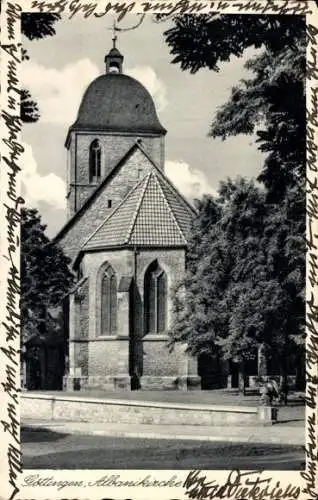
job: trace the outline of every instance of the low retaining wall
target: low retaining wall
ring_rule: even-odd
[[[132,401],[97,399],[74,396],[54,396],[39,394],[33,394],[24,393],[21,397],[21,419],[41,419],[51,421],[79,421],[109,423],[155,424],[219,426],[230,425],[255,425],[259,423],[272,424],[271,414],[254,407],[231,407],[204,405],[163,403],[153,402]]]

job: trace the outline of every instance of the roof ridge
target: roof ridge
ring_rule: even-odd
[[[184,205],[189,209],[190,209],[193,214],[197,215],[197,211],[195,208],[188,200],[179,190],[169,178],[164,173],[162,176],[164,179],[170,190],[173,194],[177,193],[177,194],[181,199]]]
[[[149,183],[149,180],[152,174],[151,170],[143,179],[144,182],[145,180],[145,184],[140,195],[137,205],[137,207],[133,216],[132,221],[129,228],[127,238],[124,243],[128,243],[132,234],[133,230],[135,226],[140,209],[146,190]]]
[[[54,237],[53,240],[59,241],[62,235],[69,226],[71,226],[80,214],[83,213],[89,204],[102,189],[109,180],[116,170],[122,163],[123,161],[128,159],[129,156],[132,152],[137,146],[137,144],[135,141],[127,150],[114,164],[110,171],[105,175],[101,181],[92,192],[84,201],[83,205],[75,212],[71,218],[67,220]]]
[[[166,174],[164,170],[161,169],[150,155],[146,149],[143,142],[139,142],[137,139],[135,142],[136,145],[147,158],[155,167],[159,173],[160,175],[168,185],[168,188],[173,192],[177,193],[178,195],[182,200],[185,206],[189,209],[197,216],[197,212],[195,208],[180,191],[169,178]]]
[[[149,154],[145,148],[143,143],[141,142],[135,141],[136,146],[144,153],[147,158],[156,168],[160,175],[166,182],[171,190],[178,194],[178,195],[182,200],[185,206],[186,205],[194,214],[198,214],[195,208],[180,191],[169,178],[166,174],[165,171],[160,168]]]
[[[137,140],[135,140],[135,144],[146,157],[152,164],[157,170],[161,172],[161,169],[154,160],[149,153],[143,143],[142,140],[140,142],[137,138]]]
[[[156,181],[158,185],[162,196],[166,204],[176,226],[180,233],[182,238],[187,245],[187,241],[183,232],[179,225],[179,224],[168,201],[164,193],[161,185],[159,180],[155,174],[154,176]]]
[[[123,199],[105,219],[99,225],[93,232],[86,241],[82,244],[81,249],[83,249],[98,231],[108,222],[111,217],[113,217],[121,207],[136,189],[145,181],[145,177],[144,177],[131,188],[127,194]]]
[[[95,188],[91,194],[85,199],[83,205],[75,212],[71,218],[66,221],[56,234],[53,239],[55,241],[59,241],[62,237],[66,230],[73,225],[75,220],[83,213],[92,201],[102,189],[109,181],[119,167],[121,166],[122,162],[128,159],[135,149],[140,151],[158,171],[162,174],[160,167],[157,165],[145,149],[144,146],[137,142],[137,140],[130,145],[126,151],[113,165],[111,169],[103,178],[100,183]]]

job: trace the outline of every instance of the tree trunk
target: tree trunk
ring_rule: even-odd
[[[296,390],[300,391],[304,391],[305,389],[305,380],[306,376],[305,371],[305,354],[302,348],[299,348],[299,353],[297,357],[296,355]]]
[[[282,396],[281,399],[284,405],[287,405],[288,401],[288,396],[287,398],[288,390],[288,379],[286,371],[285,371],[282,376],[281,384],[281,388],[280,388]]]
[[[280,388],[281,400],[284,405],[287,405],[288,380],[288,371],[287,354],[288,356],[287,349],[287,338],[285,338],[284,346],[282,355],[281,364],[281,373]]]
[[[40,379],[40,389],[44,391],[46,384],[46,366],[47,362],[46,349],[46,323],[47,313],[45,305],[41,304],[40,311],[40,321],[38,326],[39,338],[40,340],[38,352],[39,352]]]
[[[245,381],[246,381],[245,374],[245,366],[244,361],[242,361],[239,363],[238,382],[239,390],[239,394],[245,396],[246,393],[245,388],[246,388]]]
[[[268,373],[267,368],[267,359],[265,346],[266,345],[262,344],[258,347],[258,377],[263,377],[267,376]]]

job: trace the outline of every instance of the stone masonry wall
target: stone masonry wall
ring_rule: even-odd
[[[99,376],[116,375],[118,372],[118,358],[120,346],[120,341],[107,339],[108,340],[98,339],[98,340],[89,342],[89,376]]]
[[[110,338],[99,337],[99,328],[101,311],[99,297],[100,293],[99,276],[99,271],[105,262],[109,262],[116,274],[118,285],[122,276],[134,276],[135,272],[134,266],[136,262],[138,300],[134,302],[135,336],[141,340],[142,349],[136,349],[139,353],[139,374],[145,376],[186,376],[188,372],[188,363],[187,356],[184,352],[184,346],[179,346],[170,354],[167,345],[168,336],[163,335],[158,336],[152,335],[144,336],[143,328],[144,324],[143,318],[144,276],[149,265],[156,259],[167,274],[168,284],[168,327],[171,322],[171,304],[173,289],[177,281],[183,274],[185,262],[185,249],[170,249],[147,249],[139,250],[135,262],[134,252],[130,250],[118,250],[87,253],[83,259],[83,266],[90,279],[89,337],[88,376],[106,376],[126,373],[131,375],[131,368],[129,368],[129,340]],[[118,317],[121,313],[127,315],[127,310],[122,310],[118,307],[117,311],[118,324],[124,324],[127,319]],[[119,359],[126,357],[125,367],[119,367]],[[116,331],[118,335],[127,334],[127,332]]]
[[[98,422],[107,423],[180,425],[192,425],[197,421],[202,426],[207,426],[207,432],[212,425],[221,426],[227,425],[232,426],[238,425],[243,426],[259,425],[261,416],[258,408],[251,407],[235,406],[226,408],[210,405],[172,404],[151,402],[145,403],[136,401],[132,402],[107,401],[102,399],[83,398],[83,394],[72,397],[54,396],[31,393],[26,393],[21,396],[21,414],[24,419],[40,418],[47,421],[81,421],[94,423]],[[268,416],[267,421],[262,420],[263,424],[272,424],[272,419]],[[298,432],[297,439],[290,438],[291,443],[299,444]]]
[[[75,331],[75,338],[79,340],[88,339],[89,315],[89,280],[87,279],[77,288],[75,295],[76,310],[77,308],[78,326],[77,331]]]
[[[184,347],[180,345],[175,348],[172,352],[169,352],[166,339],[160,340],[156,340],[154,335],[149,338],[145,337],[143,343],[143,350],[144,354],[143,359],[143,376],[166,376],[185,375],[187,372],[187,367],[184,355]]]
[[[132,252],[125,250],[114,251],[89,253],[84,256],[83,263],[85,270],[89,275],[91,284],[90,293],[89,328],[89,337],[90,341],[88,345],[89,368],[88,371],[90,377],[102,376],[104,377],[118,374],[120,370],[119,365],[119,360],[122,348],[125,348],[127,363],[127,376],[128,374],[128,340],[117,340],[116,336],[110,337],[100,337],[101,304],[100,295],[101,291],[100,274],[99,272],[102,266],[107,262],[111,265],[116,275],[118,285],[122,276],[133,276],[132,260],[130,254]],[[120,312],[117,308],[117,325],[119,322],[119,317]],[[122,333],[118,330],[117,335]]]
[[[79,287],[76,292],[74,304],[75,310],[75,329],[73,339],[75,340],[74,351],[75,364],[74,365],[75,370],[79,370],[82,376],[88,376],[88,343],[87,343],[89,324],[89,282],[87,278]]]
[[[83,257],[83,263],[86,271],[89,275],[91,284],[90,291],[89,327],[89,338],[94,339],[100,336],[100,319],[101,315],[100,286],[100,279],[99,272],[102,266],[107,262],[111,265],[116,275],[118,285],[122,276],[133,276],[133,260],[131,257],[132,252],[129,250],[116,250],[114,251],[104,251],[88,253]],[[118,330],[117,334],[122,334]]]
[[[72,185],[69,190],[68,205],[69,203],[68,214],[69,216],[73,215],[75,208],[75,190],[76,192],[76,211],[80,208],[88,197],[98,185],[89,183],[89,148],[93,140],[98,139],[101,145],[102,151],[101,180],[102,180],[109,172],[126,153],[139,137],[136,136],[124,135],[79,133],[72,132],[70,151],[70,172],[69,179],[72,184],[77,184],[76,188]],[[146,136],[141,138],[142,144],[147,152],[160,168],[164,169],[164,137]]]
[[[143,316],[144,277],[146,270],[153,261],[157,258],[160,265],[165,271],[167,275],[168,287],[168,328],[171,322],[172,308],[172,298],[173,290],[184,271],[185,267],[185,250],[181,248],[179,249],[165,249],[143,249],[138,251],[136,258],[137,289],[140,300],[139,308],[135,315],[136,319],[135,330],[138,329],[142,337],[143,335],[143,320],[139,321]],[[83,266],[90,279],[90,306],[89,315],[90,319],[89,334],[90,339],[98,336],[96,315],[100,315],[100,311],[97,307],[98,302],[97,297],[98,289],[97,291],[98,271],[105,262],[109,262],[113,268],[116,274],[118,284],[122,276],[129,276],[134,277],[135,271],[134,267],[135,263],[134,252],[131,250],[107,250],[97,252],[87,253],[83,259]]]
[[[79,216],[76,222],[59,241],[60,244],[64,251],[71,259],[75,258],[82,245],[93,232],[98,227],[125,196],[134,185],[138,179],[138,174],[143,177],[154,168],[153,166],[141,151],[137,149],[104,188],[99,194],[86,211]],[[112,199],[112,208],[107,208],[109,199]]]

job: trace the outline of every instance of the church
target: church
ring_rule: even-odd
[[[69,370],[64,379],[64,387],[68,390],[167,390],[171,389],[182,390],[202,388],[197,371],[197,360],[187,355],[184,344],[169,349],[167,332],[171,323],[173,290],[185,269],[187,244],[195,211],[191,204],[181,195],[165,174],[165,129],[160,122],[151,96],[141,83],[123,73],[124,58],[116,46],[115,38],[113,47],[105,58],[106,71],[89,85],[82,99],[75,123],[70,126],[65,143],[67,151],[67,222],[54,239],[72,260],[73,269],[77,276],[77,284],[68,296],[67,315],[69,343]]]

